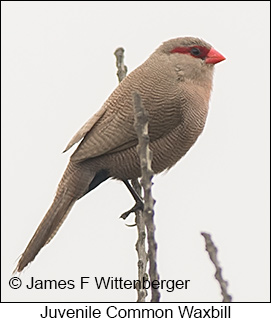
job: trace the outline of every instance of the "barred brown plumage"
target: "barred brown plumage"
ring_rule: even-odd
[[[132,95],[136,91],[140,94],[144,108],[149,112],[149,126],[150,148],[153,153],[152,169],[156,174],[170,168],[186,154],[201,133],[205,125],[212,86],[213,68],[215,64],[225,59],[221,54],[216,51],[206,42],[197,38],[189,37],[181,37],[164,42],[144,63],[128,75],[113,92],[98,112],[79,130],[66,147],[65,151],[81,140],[71,158],[58,187],[55,198],[52,204],[21,257],[15,270],[19,272],[23,270],[26,265],[34,259],[42,247],[51,240],[65,219],[75,202],[108,178],[113,178],[121,180],[135,179],[140,177],[139,159],[136,151],[137,139],[133,125],[134,121],[134,115]]]

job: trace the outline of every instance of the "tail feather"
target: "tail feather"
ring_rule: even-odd
[[[57,192],[53,202],[33,236],[20,258],[16,268],[15,268],[14,272],[21,272],[36,256],[45,245],[50,242],[64,221],[75,202],[89,190],[89,186],[95,176],[95,172],[91,171],[90,168],[81,164],[77,164],[69,163],[59,184]]]
[[[48,244],[53,238],[56,234],[60,227],[63,223],[70,211],[76,200],[74,199],[67,204],[67,209],[64,215],[60,217],[59,216],[53,221],[52,226],[52,230],[54,230],[50,232],[50,235],[45,244]]]
[[[18,264],[14,272],[21,272],[28,264],[34,260],[36,256],[39,252],[46,244],[50,242],[66,218],[68,214],[76,200],[67,194],[65,190],[64,192],[56,197],[52,205],[44,217],[42,221],[38,227],[34,235],[27,246],[24,252],[19,260]]]

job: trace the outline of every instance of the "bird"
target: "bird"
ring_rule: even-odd
[[[14,272],[21,272],[36,256],[43,247],[50,242],[57,232],[76,201],[94,189],[107,179],[121,180],[129,189],[129,180],[135,180],[141,176],[140,163],[136,148],[138,141],[134,127],[133,93],[138,92],[149,117],[149,147],[152,152],[152,171],[157,174],[169,169],[177,163],[190,149],[204,129],[209,107],[209,102],[212,89],[214,65],[224,60],[224,56],[214,49],[210,44],[199,38],[189,36],[175,38],[164,42],[151,54],[147,60],[124,78],[108,98],[97,113],[92,116],[71,139],[64,151],[68,151],[73,145],[78,144],[77,148],[72,154],[62,178],[59,182],[55,196],[51,205],[20,258]]]

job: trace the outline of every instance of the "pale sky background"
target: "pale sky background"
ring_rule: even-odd
[[[136,290],[96,290],[93,277],[120,277],[131,280],[137,279],[136,228],[130,228],[118,217],[134,204],[124,184],[116,181],[107,181],[76,203],[57,235],[39,254],[31,265],[20,276],[24,286],[12,291],[8,283],[19,256],[23,251],[51,203],[57,186],[71,153],[61,154],[71,137],[100,107],[117,85],[114,51],[119,46],[125,47],[125,62],[130,72],[144,62],[163,41],[180,36],[197,36],[210,43],[228,59],[215,67],[214,87],[210,104],[210,111],[205,130],[191,151],[171,170],[154,178],[153,195],[157,201],[155,208],[156,237],[158,244],[158,269],[161,279],[190,280],[189,289],[171,292],[161,291],[161,301],[191,302],[196,301],[221,302],[220,288],[214,277],[215,269],[206,252],[201,230],[210,233],[219,250],[218,257],[234,301],[269,301],[270,293],[269,166],[269,2],[169,2],[2,2],[2,277],[2,301],[136,301]],[[30,290],[25,287],[32,277],[36,279],[74,280],[76,289],[44,290]],[[91,284],[81,291],[79,282],[81,276],[89,276]],[[132,215],[126,223],[134,223]]]

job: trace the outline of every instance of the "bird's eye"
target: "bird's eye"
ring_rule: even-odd
[[[194,48],[191,48],[190,53],[194,56],[199,56],[201,53],[200,49],[196,47],[192,47]]]

